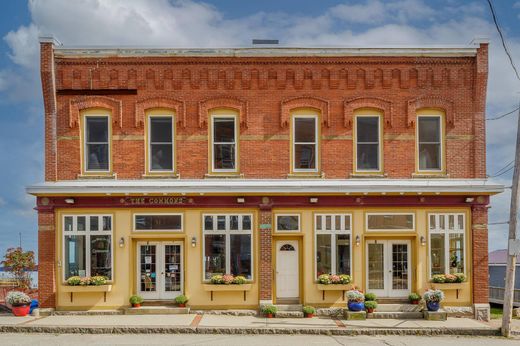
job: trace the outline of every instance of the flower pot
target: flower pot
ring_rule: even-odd
[[[312,318],[313,317],[313,313],[305,313],[305,317],[308,318]]]
[[[438,311],[440,307],[440,302],[433,301],[429,301],[426,303],[428,311]]]
[[[367,308],[366,311],[367,309],[367,313],[373,313],[374,312],[374,308]]]
[[[361,311],[365,309],[364,302],[354,302],[349,301],[348,304],[348,309],[351,311]]]
[[[12,307],[12,311],[14,315],[19,317],[23,317],[28,315],[30,310],[30,306],[28,303],[27,305],[13,306]]]
[[[273,318],[273,314],[271,313],[266,313],[265,316],[267,318]]]
[[[178,306],[182,308],[186,307],[186,303],[178,303]]]
[[[419,304],[419,300],[414,300],[410,302],[412,303],[410,304],[417,305]]]
[[[140,303],[139,303],[132,304],[132,307],[135,308],[140,308],[141,306],[141,304]]]

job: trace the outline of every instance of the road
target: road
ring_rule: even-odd
[[[419,345],[424,346],[453,346],[469,345],[476,346],[516,346],[520,345],[520,339],[511,340],[495,337],[467,337],[445,336],[434,337],[422,336],[358,336],[354,337],[342,336],[292,335],[194,335],[187,334],[149,335],[140,334],[136,335],[131,334],[117,335],[89,335],[67,334],[56,335],[48,334],[0,334],[0,345],[60,345],[67,346],[72,345],[76,346],[85,345],[223,345],[227,346],[240,345],[254,346],[259,345],[265,346],[282,345],[356,345],[415,346]]]

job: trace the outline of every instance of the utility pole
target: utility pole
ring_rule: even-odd
[[[520,251],[519,241],[516,239],[517,233],[518,210],[520,199],[519,191],[520,189],[520,107],[519,109],[515,155],[515,162],[511,196],[510,213],[508,244],[508,256],[506,274],[506,279],[504,297],[502,328],[502,335],[506,337],[511,337],[511,327],[512,313],[514,294],[514,288],[516,264],[517,255],[518,255]]]

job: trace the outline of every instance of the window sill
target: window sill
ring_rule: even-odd
[[[249,283],[245,283],[247,284],[228,284],[230,285],[224,284],[203,284],[203,287],[205,291],[247,291],[251,290],[253,284]]]
[[[143,174],[142,177],[144,179],[180,179],[180,175],[176,173],[146,173],[148,174]]]
[[[346,291],[352,289],[353,285],[351,284],[319,284],[318,282],[317,287],[318,290],[327,291]]]
[[[217,173],[208,173],[204,175],[204,178],[207,179],[217,179],[221,178],[228,179],[240,179],[244,178],[244,174],[243,173],[235,172],[237,173],[229,172],[224,172],[220,173],[216,172]]]
[[[325,173],[321,172],[292,172],[294,173],[289,173],[287,176],[288,179],[320,179],[325,178]]]
[[[77,177],[79,179],[117,179],[117,173],[85,173],[81,174],[78,174]]]
[[[350,174],[350,178],[387,178],[389,174],[376,172],[374,173],[352,173]]]
[[[104,284],[106,285],[86,286],[79,286],[81,285],[76,286],[64,285],[61,290],[63,292],[73,292],[71,293],[78,292],[110,292],[112,289],[112,284]]]
[[[439,173],[433,172],[415,172],[417,173],[412,173],[412,178],[416,178],[419,179],[424,178],[422,179],[433,178],[450,178],[450,175],[443,172],[437,172]]]

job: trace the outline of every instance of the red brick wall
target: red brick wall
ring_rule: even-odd
[[[41,308],[54,308],[56,303],[55,292],[56,285],[55,280],[55,265],[56,261],[55,254],[55,215],[53,211],[49,212],[44,212],[40,211],[38,215],[38,280],[39,302]]]
[[[489,303],[488,297],[489,293],[488,256],[488,207],[484,206],[474,206],[472,209],[472,267],[473,289],[473,304],[483,303],[485,304]]]
[[[259,300],[272,300],[272,282],[273,278],[272,265],[272,213],[270,209],[266,210],[262,209],[260,212],[260,228],[259,232],[260,242],[260,254],[259,273],[260,287]]]
[[[137,95],[107,95],[107,105],[120,104],[121,112],[113,115],[113,167],[119,179],[140,179],[144,171],[144,130],[141,119],[142,111],[136,111],[136,104],[152,105],[151,99],[174,99],[178,107],[177,144],[178,171],[182,178],[203,178],[208,169],[207,108],[218,106],[241,107],[240,150],[240,169],[246,178],[286,178],[289,171],[289,126],[285,127],[283,105],[290,105],[294,98],[305,96],[307,100],[295,104],[324,108],[321,145],[322,170],[326,178],[348,178],[352,172],[352,141],[351,112],[346,110],[353,99],[368,100],[354,103],[358,107],[375,105],[370,100],[376,99],[389,106],[385,114],[384,171],[391,178],[410,178],[415,169],[415,127],[408,115],[411,105],[431,106],[446,105],[454,122],[447,126],[447,173],[453,178],[485,178],[485,143],[484,112],[487,76],[487,45],[483,44],[475,57],[434,58],[430,57],[367,57],[237,58],[152,58],[55,58],[57,90],[97,89],[137,89]],[[42,50],[42,77],[46,104],[46,174],[48,180],[76,179],[80,171],[79,129],[75,107],[83,96],[57,95],[57,177],[52,152],[52,86],[49,70],[49,47],[44,44]]]

